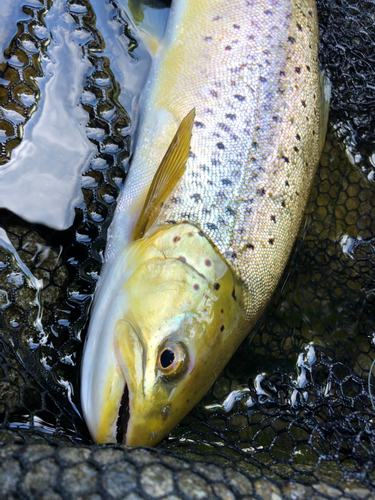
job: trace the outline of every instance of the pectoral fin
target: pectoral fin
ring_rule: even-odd
[[[195,115],[195,108],[189,112],[189,113],[182,121],[161,163],[153,179],[140,215],[134,230],[133,237],[134,240],[140,239],[155,221],[161,210],[164,202],[169,196],[182,176],[186,167],[186,163],[190,153],[190,146],[192,131]]]

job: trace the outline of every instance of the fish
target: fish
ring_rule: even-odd
[[[329,83],[319,69],[317,12],[314,0],[174,0],[164,36],[157,49],[153,40],[154,59],[143,94],[143,113],[133,159],[109,232],[105,261],[94,301],[83,357],[81,376],[81,403],[84,417],[92,437],[98,443],[121,443],[131,446],[156,446],[201,399],[262,316],[282,275],[300,226],[325,138],[329,104]]]

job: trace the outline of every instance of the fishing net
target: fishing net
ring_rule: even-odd
[[[132,150],[131,121],[120,101],[121,87],[111,68],[111,60],[103,54],[105,42],[98,28],[94,0],[66,1],[64,13],[70,17],[72,29],[81,34],[77,42],[90,64],[85,80],[81,105],[87,113],[87,127],[105,132],[89,136],[98,151],[84,175],[83,202],[77,207],[73,227],[60,232],[37,224],[29,224],[7,210],[0,210],[0,259],[0,498],[83,499],[117,498],[220,499],[246,498],[269,499],[366,499],[375,498],[375,436],[373,395],[375,391],[374,350],[375,206],[374,176],[375,94],[375,2],[356,0],[319,0],[321,62],[332,82],[333,89],[329,131],[300,233],[282,280],[251,342],[245,341],[203,400],[156,449],[131,449],[120,445],[94,446],[79,412],[79,367],[92,297],[100,273],[107,231]],[[43,74],[41,55],[47,55],[53,35],[44,22],[52,1],[25,1],[0,65],[0,115],[1,163],[6,165],[23,136],[23,128],[37,108]],[[117,3],[105,0],[106,13],[132,56],[137,43]],[[10,0],[2,0],[3,6],[11,5]]]

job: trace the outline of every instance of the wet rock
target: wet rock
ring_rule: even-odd
[[[225,473],[229,483],[239,494],[243,495],[247,495],[253,493],[253,486],[251,482],[244,475],[237,471],[231,468],[226,468]]]
[[[267,500],[281,500],[282,498],[282,494],[280,490],[277,486],[270,482],[266,480],[259,480],[255,482],[255,486],[256,492],[262,499]]]
[[[11,493],[16,491],[17,487],[17,482],[21,475],[21,466],[18,460],[12,458],[4,462],[0,466],[0,491],[2,495],[7,495]]]
[[[291,483],[283,487],[283,491],[286,496],[292,500],[306,500],[310,498],[313,491],[311,487],[306,485],[299,484],[295,484]]]
[[[211,487],[200,477],[198,475],[188,471],[185,471],[178,474],[178,485],[181,491],[189,498],[194,500],[198,500],[206,498],[211,492]]]
[[[142,487],[147,494],[155,498],[157,498],[166,494],[173,492],[174,485],[172,472],[164,466],[158,464],[154,464],[144,468],[141,473],[141,483]]]
[[[127,493],[136,488],[137,484],[137,473],[135,467],[127,461],[123,461],[110,465],[104,472],[102,478],[103,489],[115,498],[122,498]]]
[[[225,485],[221,483],[219,483],[213,485],[213,490],[216,495],[222,500],[235,500],[235,496],[233,492]]]
[[[28,445],[24,451],[23,456],[23,460],[27,461],[28,463],[32,463],[39,460],[44,458],[49,457],[53,454],[54,450],[49,446],[45,445]]]
[[[59,472],[59,467],[54,458],[48,458],[40,461],[31,466],[24,477],[21,484],[21,490],[27,495],[35,497],[39,497],[41,493],[49,487],[53,487],[56,483]]]
[[[135,449],[133,450],[129,450],[129,456],[134,460],[142,464],[147,464],[154,460],[154,456],[150,451],[142,449]]]
[[[113,462],[121,461],[124,457],[124,451],[119,449],[107,448],[103,448],[96,451],[93,456],[93,459],[101,465],[107,465]]]
[[[328,496],[333,499],[338,498],[342,495],[342,492],[338,489],[327,485],[322,483],[311,486],[315,490],[323,495],[324,495]],[[315,495],[313,495],[314,500],[320,498]]]
[[[74,466],[66,468],[63,472],[62,477],[62,483],[66,491],[70,494],[75,496],[93,492],[95,491],[98,478],[98,471],[90,464],[85,462]]]
[[[58,455],[62,460],[68,464],[75,464],[81,462],[88,459],[91,453],[89,449],[85,448],[64,447],[58,450]]]
[[[50,489],[48,489],[38,498],[41,500],[63,500],[63,498],[61,495]]]

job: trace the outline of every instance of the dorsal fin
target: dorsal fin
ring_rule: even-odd
[[[190,153],[190,144],[195,114],[195,109],[192,109],[182,121],[156,173],[154,177],[149,190],[143,207],[133,233],[133,240],[141,239],[149,227],[153,224],[160,212],[164,202],[168,197],[185,171],[186,163]]]

